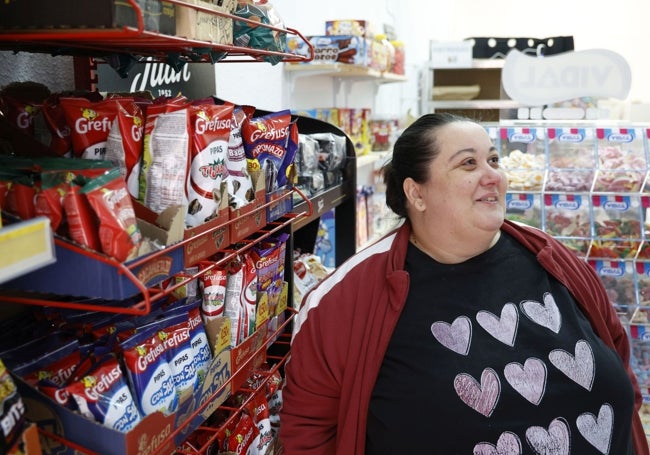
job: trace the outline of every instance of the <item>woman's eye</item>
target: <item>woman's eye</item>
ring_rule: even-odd
[[[489,162],[493,167],[498,168],[500,165],[500,160],[498,156],[493,156],[489,161]]]

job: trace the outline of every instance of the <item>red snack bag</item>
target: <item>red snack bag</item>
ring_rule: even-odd
[[[202,292],[202,298],[201,313],[205,322],[223,316],[226,295],[227,271],[222,267],[218,266],[202,275],[199,282]]]
[[[69,229],[70,238],[74,241],[95,251],[101,251],[101,246],[99,238],[98,229],[97,218],[87,200],[80,191],[82,187],[71,182],[68,188],[64,195],[63,202],[63,206]]]
[[[206,105],[190,106],[190,121],[192,137],[190,159],[190,173],[187,184],[188,210],[185,223],[189,226],[197,226],[209,220],[217,215],[221,199],[221,183],[228,175],[228,170],[226,164],[233,109],[232,105]]]
[[[45,98],[50,95],[50,91],[45,85],[35,82],[13,82],[4,87],[0,92],[0,110],[11,125],[25,134],[30,136],[34,136],[34,120],[40,113],[42,104]]]
[[[72,148],[74,156],[89,159],[103,159],[106,152],[106,144],[109,133],[115,121],[120,105],[117,100],[109,100],[97,102],[92,102],[84,98],[61,98],[60,103],[63,109],[67,123],[71,131]]]
[[[5,206],[6,198],[10,184],[10,181],[3,178],[0,178],[0,210],[3,210]]]
[[[259,431],[250,415],[244,413],[241,416],[233,432],[228,437],[226,443],[226,451],[230,451],[239,454],[248,454],[254,442],[259,436]]]
[[[256,392],[249,403],[247,407],[248,414],[252,416],[253,422],[258,429],[259,435],[254,441],[256,453],[260,455],[267,455],[272,452],[272,447],[274,439],[270,418],[269,408],[269,404],[265,394]]]
[[[138,226],[132,203],[125,182],[121,177],[118,169],[113,169],[107,173],[88,182],[82,190],[99,219],[99,237],[101,245],[101,251],[121,262],[125,261],[135,252],[142,241],[142,236]]]
[[[42,107],[43,118],[50,133],[49,144],[49,149],[52,154],[56,156],[64,156],[71,152],[72,148],[71,129],[67,122],[65,112],[60,102],[62,97],[82,97],[94,102],[98,102],[102,100],[102,95],[98,92],[83,92],[77,95],[70,93],[66,95],[59,93],[51,95],[44,100]]]
[[[35,199],[35,216],[45,216],[50,219],[50,223],[53,231],[60,233],[59,229],[62,227],[64,218],[63,203],[63,199],[69,187],[73,174],[62,172],[46,172],[41,174],[41,191],[36,194]],[[67,174],[71,178],[66,178]]]
[[[33,185],[20,180],[14,180],[9,184],[4,204],[4,207],[6,211],[15,215],[24,220],[34,218],[35,213],[34,199],[38,189]]]

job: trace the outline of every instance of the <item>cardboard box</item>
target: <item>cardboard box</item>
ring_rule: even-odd
[[[330,20],[325,22],[325,32],[327,36],[336,35],[353,35],[368,38],[374,38],[376,31],[376,27],[371,22],[364,20]]]
[[[314,59],[308,62],[302,62],[299,64],[320,64],[343,63],[367,66],[369,62],[370,40],[363,37],[351,35],[341,35],[331,36],[321,35],[307,37],[314,50]],[[307,50],[307,44],[297,38],[292,36],[287,38],[287,44],[289,49],[299,55],[308,55]]]
[[[239,242],[259,230],[267,224],[266,210],[261,209],[266,203],[266,194],[264,174],[261,172],[254,172],[251,176],[255,193],[254,199],[249,203],[237,209],[229,208],[230,226],[230,237],[231,243]]]
[[[230,344],[217,342],[213,347],[214,354],[203,384],[183,399],[177,411],[170,415],[166,416],[159,412],[148,415],[130,432],[124,433],[110,429],[61,406],[20,379],[15,377],[19,391],[26,403],[27,417],[44,429],[82,447],[103,455],[125,455],[170,454],[200,425],[232,394],[232,388],[229,381],[232,375]],[[74,455],[78,452],[68,446],[52,441],[42,451],[47,454]],[[229,340],[229,320],[216,325],[216,330],[225,332],[225,340]],[[173,439],[168,439],[175,430],[182,427]],[[215,336],[214,340],[223,340],[222,336]]]
[[[137,27],[137,15],[127,0],[98,0],[90,1],[60,0],[56,1],[42,0],[8,0],[0,3],[0,30],[4,29],[14,31],[22,29],[65,29],[120,28],[126,26]],[[159,0],[136,0],[142,11],[145,30],[167,34],[174,35],[176,25],[174,4]]]
[[[156,285],[170,276],[180,272],[185,268],[182,248],[170,248],[157,252],[151,252],[121,264],[104,254],[86,249],[64,238],[55,237],[55,248],[56,262],[3,284],[2,288],[38,292],[51,293],[61,295],[80,296],[114,300],[123,300],[143,292],[138,285],[149,287]],[[157,226],[138,218],[138,225],[145,237],[157,240],[160,244],[169,246],[182,239],[182,214],[176,209],[172,209],[159,218]]]
[[[234,347],[229,347],[231,380],[230,381],[230,387],[233,392],[239,390],[244,383],[256,368],[266,361],[266,349],[260,349],[265,343],[268,337],[268,330],[267,326],[263,324],[257,328],[255,332],[238,345]],[[209,321],[206,325],[206,333],[208,340],[211,345],[219,345],[221,346],[230,344],[230,320],[226,317],[219,317]],[[257,350],[261,351],[256,354]]]
[[[233,20],[230,18],[197,10],[190,7],[178,7],[176,14],[176,35],[185,38],[211,42],[219,44],[233,45]],[[232,14],[235,10],[236,4],[236,0],[221,0],[217,6],[217,2],[198,0],[186,0],[186,2],[192,4],[200,6],[224,13]]]
[[[432,42],[430,44],[430,59],[432,68],[470,68],[472,65],[472,43],[468,41],[450,42]]]
[[[226,185],[224,182],[221,189],[222,196],[217,216],[209,221],[198,226],[194,227],[185,228],[183,223],[181,237],[183,240],[192,239],[182,247],[183,257],[185,267],[189,267],[206,258],[220,251],[231,244],[230,230],[228,224],[230,217]],[[139,201],[132,199],[133,206],[137,217],[151,224],[156,224],[159,215],[154,212]],[[183,209],[183,219],[185,214]]]

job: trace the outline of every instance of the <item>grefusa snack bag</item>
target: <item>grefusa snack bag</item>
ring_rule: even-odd
[[[212,105],[204,104],[190,107],[190,122],[192,134],[190,172],[187,186],[188,202],[188,210],[185,218],[187,226],[196,226],[206,222],[218,215],[218,211],[221,200],[221,184],[228,176],[228,170],[226,164],[233,109],[233,105]]]
[[[135,427],[140,421],[141,417],[119,363],[115,356],[108,356],[95,370],[69,385],[67,390],[77,404],[78,411],[87,417],[95,420],[103,425],[121,432],[127,432]]]
[[[189,104],[183,96],[178,98],[158,100],[148,107],[146,113],[142,161],[142,165],[140,174],[138,199],[156,213],[160,213],[169,207],[175,205],[187,205],[186,183],[189,170]]]
[[[159,411],[167,415],[174,413],[179,405],[172,371],[168,361],[165,347],[159,335],[159,327],[152,325],[136,334],[122,343],[123,355],[128,377],[134,391],[136,401],[142,414],[147,415]]]

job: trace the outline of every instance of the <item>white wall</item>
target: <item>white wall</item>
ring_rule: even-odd
[[[367,101],[367,86],[355,84],[348,102],[352,108],[363,102],[380,114],[384,112],[404,114],[410,108],[416,109],[418,69],[428,57],[429,40],[451,41],[473,36],[517,37],[545,38],[555,36],[573,36],[576,50],[603,48],[617,52],[627,60],[632,72],[632,83],[627,102],[650,103],[650,64],[645,47],[649,41],[647,23],[650,16],[650,3],[646,0],[619,0],[613,4],[611,2],[578,0],[548,0],[536,3],[517,0],[496,0],[478,3],[474,0],[445,0],[330,0],[326,3],[308,0],[272,0],[287,26],[298,30],[305,35],[324,33],[324,21],[331,19],[367,19],[375,22],[392,24],[406,45],[406,60],[409,83],[382,86],[378,91],[376,100]],[[283,79],[282,64],[272,67],[267,64],[227,64],[217,66],[217,91],[219,95],[237,102],[245,102],[269,109],[301,107],[305,104],[315,107],[325,107],[324,103],[332,104],[331,82],[321,77],[299,82],[309,87],[293,86],[299,96],[292,96],[290,86]]]

